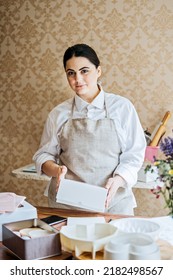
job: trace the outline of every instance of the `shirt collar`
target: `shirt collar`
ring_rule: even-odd
[[[75,104],[78,111],[82,111],[83,109],[89,105],[93,105],[95,107],[99,109],[103,109],[104,105],[104,92],[102,88],[101,87],[101,91],[100,92],[92,102],[93,103],[89,103],[84,100],[81,98],[76,94],[75,97]]]

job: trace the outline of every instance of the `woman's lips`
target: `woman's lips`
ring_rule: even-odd
[[[85,87],[85,85],[76,85],[76,89],[81,89]]]

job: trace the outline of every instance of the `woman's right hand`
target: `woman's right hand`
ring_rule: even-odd
[[[64,179],[67,172],[67,167],[64,165],[60,166],[59,167],[58,172],[56,177],[57,181],[57,186],[56,191],[58,191],[59,186],[61,179]]]
[[[56,181],[57,185],[56,191],[58,191],[59,184],[61,179],[65,178],[65,176],[67,172],[67,167],[64,165],[61,166],[59,165],[55,162],[51,160],[47,161],[42,165],[42,172],[48,176],[51,177],[55,177],[57,182]]]

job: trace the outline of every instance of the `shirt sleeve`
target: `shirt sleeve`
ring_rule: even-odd
[[[146,146],[146,141],[143,129],[136,111],[133,105],[130,101],[126,100],[125,105],[120,106],[121,113],[119,111],[119,118],[117,123],[116,121],[117,131],[121,148],[121,152],[118,166],[115,170],[113,176],[118,174],[124,178],[127,184],[127,187],[131,187],[135,185],[137,181],[138,172],[144,162],[144,158]]]
[[[66,121],[68,120],[71,109],[73,98],[71,98],[56,106],[49,114],[44,126],[39,148],[36,152],[33,157],[33,161],[35,162],[37,172],[40,176],[43,172],[42,171],[42,166],[46,161],[51,160],[57,163],[59,163],[59,155],[61,150],[60,143],[60,136],[62,128]]]
[[[52,119],[49,115],[46,121],[41,139],[40,146],[38,150],[34,155],[33,157],[33,161],[35,161],[36,169],[38,174],[42,174],[42,164],[47,161],[50,160],[57,162],[58,158],[58,153],[59,155],[60,148],[57,135],[57,130],[55,127],[55,125]]]

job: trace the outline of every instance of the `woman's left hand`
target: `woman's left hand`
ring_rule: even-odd
[[[106,198],[106,203],[105,207],[108,208],[112,199],[116,194],[117,191],[119,187],[124,187],[126,183],[124,179],[121,176],[117,175],[115,177],[109,178],[105,186],[106,189],[108,189],[107,200]]]

